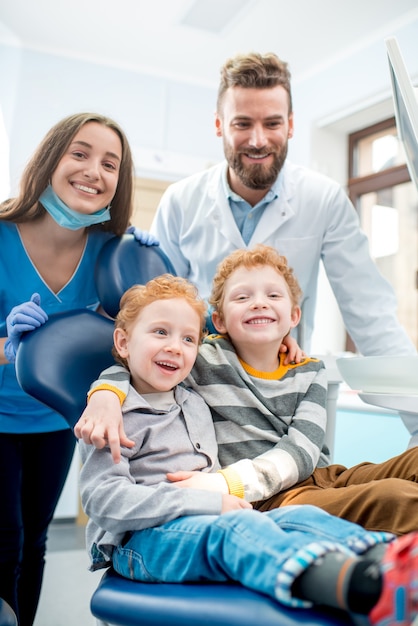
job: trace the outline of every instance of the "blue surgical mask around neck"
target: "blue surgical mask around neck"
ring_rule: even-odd
[[[55,221],[64,228],[72,230],[76,230],[107,221],[111,219],[109,207],[100,210],[92,214],[85,214],[74,211],[63,202],[54,191],[50,184],[41,195],[39,201]]]

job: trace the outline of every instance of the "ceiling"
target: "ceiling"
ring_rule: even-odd
[[[396,29],[416,18],[418,11],[417,0],[258,0],[0,0],[0,43],[19,45],[37,50],[173,78],[184,81],[216,86],[220,67],[226,58],[238,52],[258,51],[262,52],[273,51],[289,63],[294,83],[391,34]]]

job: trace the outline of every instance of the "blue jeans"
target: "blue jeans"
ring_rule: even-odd
[[[294,505],[262,513],[252,509],[235,511],[217,516],[200,515],[178,518],[161,526],[131,533],[124,544],[115,548],[112,559],[114,569],[125,578],[146,582],[226,581],[234,580],[290,606],[309,607],[310,603],[291,597],[291,584],[313,561],[328,552],[344,552],[350,557],[361,554],[374,545],[392,540],[394,536],[388,533],[367,531],[355,524],[330,515],[318,508],[308,505],[300,506]]]

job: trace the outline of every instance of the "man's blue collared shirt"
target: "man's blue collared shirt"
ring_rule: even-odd
[[[223,185],[225,193],[235,221],[246,245],[248,245],[264,210],[267,205],[278,197],[282,181],[282,171],[272,186],[263,199],[258,202],[255,206],[252,206],[237,194],[231,190],[227,178],[227,168],[223,176]]]

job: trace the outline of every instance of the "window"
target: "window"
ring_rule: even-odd
[[[391,118],[380,123],[351,134],[349,138],[349,173],[348,192],[353,203],[359,213],[362,227],[369,239],[371,254],[381,272],[394,288],[398,299],[398,317],[414,343],[418,346],[418,306],[417,283],[418,251],[418,193],[409,176],[402,147],[397,138],[395,119]],[[350,337],[347,338],[347,350],[357,351]]]

